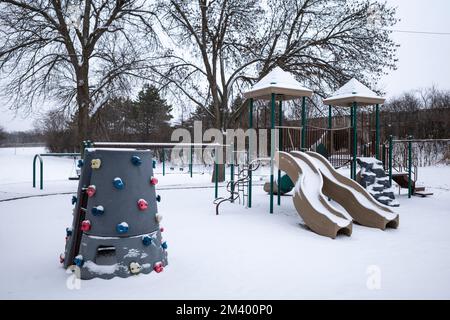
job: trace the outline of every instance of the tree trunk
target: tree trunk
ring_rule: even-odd
[[[89,97],[81,92],[80,91],[82,90],[79,90],[77,99],[78,107],[78,143],[80,143],[90,138],[89,121]]]
[[[88,78],[89,72],[89,66],[87,56],[84,61],[85,61],[77,73],[77,93],[78,115],[78,143],[80,144],[81,142],[92,138],[91,136],[89,116],[89,107],[91,102],[90,98],[89,87],[89,82]]]

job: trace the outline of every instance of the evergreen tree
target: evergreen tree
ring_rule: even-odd
[[[0,126],[0,143],[4,140],[6,139],[6,134],[7,136],[5,129],[4,131],[3,127]]]
[[[140,92],[139,92],[137,100],[133,103],[133,108],[131,124],[137,134],[141,137],[141,141],[156,141],[154,142],[167,141],[170,137],[170,125],[172,106],[167,104],[166,100],[160,97],[159,92],[154,86],[146,84]]]

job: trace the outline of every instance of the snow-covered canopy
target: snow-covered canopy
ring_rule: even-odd
[[[351,106],[355,101],[358,106],[362,106],[379,104],[383,104],[386,98],[378,96],[378,95],[356,79],[353,78],[334,93],[333,96],[323,100],[324,105],[341,106]]]
[[[257,99],[270,100],[272,93],[276,94],[276,100],[290,100],[305,96],[308,97],[312,96],[313,91],[304,87],[296,80],[292,74],[285,71],[278,67],[277,67],[268,74],[257,83],[248,91],[244,93],[244,97]]]

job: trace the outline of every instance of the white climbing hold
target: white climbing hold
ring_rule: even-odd
[[[130,272],[134,274],[138,274],[142,269],[142,267],[139,263],[135,262],[131,262],[129,266],[130,270]]]

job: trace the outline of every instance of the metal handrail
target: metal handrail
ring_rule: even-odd
[[[43,190],[43,157],[51,157],[49,156],[62,157],[70,156],[75,157],[80,156],[80,153],[45,153],[43,154],[36,154],[33,159],[33,188],[37,187],[36,186],[36,160],[39,159],[40,165],[40,190]]]

